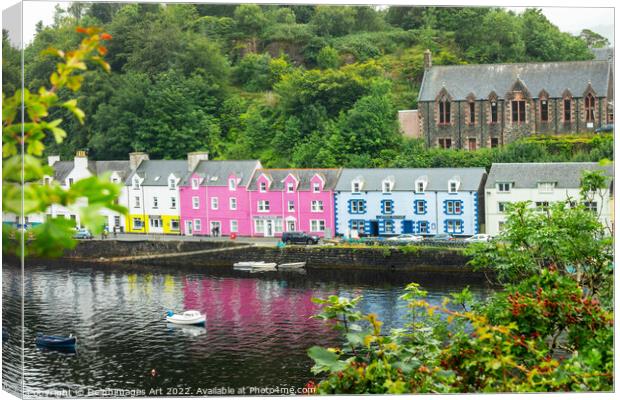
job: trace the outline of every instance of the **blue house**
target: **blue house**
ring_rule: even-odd
[[[336,186],[335,193],[335,227],[337,235],[344,235],[353,230],[357,230],[361,236],[387,236],[409,233],[424,235],[434,235],[440,233],[448,233],[458,236],[470,236],[480,232],[480,225],[484,223],[483,189],[486,176],[485,168],[452,168],[402,169],[393,168],[389,169],[344,169]]]

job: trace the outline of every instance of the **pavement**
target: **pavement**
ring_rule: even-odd
[[[182,235],[146,234],[117,233],[115,238],[113,234],[108,235],[107,240],[132,241],[142,241],[146,240],[161,241],[183,241],[206,242],[212,241],[242,243],[252,244],[258,246],[275,246],[278,242],[280,238],[248,237],[238,237],[235,239],[231,239],[227,237],[189,236]],[[100,235],[94,238],[97,239],[102,239]]]

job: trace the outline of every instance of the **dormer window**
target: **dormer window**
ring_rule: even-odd
[[[499,182],[501,183],[497,183],[497,188],[498,192],[500,192],[505,193],[510,192],[511,186],[511,184],[507,182]]]
[[[426,186],[426,182],[423,180],[417,180],[415,184],[415,189],[416,193],[424,193],[425,191]]]
[[[387,180],[384,180],[382,184],[382,189],[383,193],[390,193],[392,188],[392,184],[391,181]]]
[[[448,189],[449,193],[457,193],[459,184],[459,182],[455,180],[450,180],[449,183],[449,187]]]
[[[361,191],[361,186],[362,186],[360,181],[358,180],[352,182],[352,192],[355,193],[360,193]]]
[[[139,189],[140,183],[138,177],[135,177],[133,180],[133,189]]]
[[[48,186],[51,184],[51,180],[50,177],[45,177],[44,179],[45,185],[49,185]]]
[[[554,187],[555,187],[555,183],[553,182],[540,182],[539,181],[538,186],[539,193],[553,193]]]
[[[262,192],[266,192],[267,186],[266,182],[260,182],[259,187],[259,191]]]
[[[168,183],[169,189],[176,189],[176,182],[175,178],[171,177],[170,179],[169,177]]]
[[[229,186],[229,190],[236,190],[236,180],[234,178],[230,178],[228,182]]]
[[[199,180],[197,178],[193,178],[191,181],[191,185],[194,190],[198,189],[199,185]]]
[[[293,193],[294,191],[294,183],[292,182],[288,182],[287,185],[287,193]]]
[[[316,183],[313,183],[313,192],[315,193],[319,193],[320,191],[320,184],[318,182],[314,182]]]

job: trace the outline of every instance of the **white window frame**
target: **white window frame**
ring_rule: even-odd
[[[539,182],[538,185],[538,192],[542,194],[552,194],[554,190],[555,186],[555,182]]]
[[[415,189],[416,193],[423,193],[425,192],[426,184],[423,180],[417,180],[416,183]]]
[[[384,225],[384,233],[388,233],[390,234],[395,233],[395,224],[394,220],[385,220]],[[389,225],[389,229],[388,231],[388,227]]]
[[[362,185],[360,181],[358,180],[354,180],[356,181],[352,181],[352,185],[351,187],[352,193],[361,193],[362,189]]]
[[[294,200],[288,200],[287,203],[287,208],[288,212],[294,212],[295,210],[295,204]]]
[[[260,212],[269,212],[270,210],[270,201],[268,200],[258,200],[257,205],[257,211]]]
[[[287,188],[286,192],[289,193],[293,193],[294,191],[294,182],[287,182]]]
[[[192,208],[195,209],[199,209],[200,207],[200,197],[198,196],[192,196]]]
[[[179,231],[180,221],[177,219],[171,219],[169,223],[170,229],[172,231]],[[176,227],[175,225],[176,223]]]
[[[197,190],[199,187],[199,180],[196,178],[192,178],[191,181],[191,185],[193,190]]]
[[[387,214],[392,214],[394,211],[394,203],[392,200],[388,200],[384,202],[384,213]]]
[[[135,196],[134,199],[134,208],[140,208],[141,206],[140,196]]]
[[[425,204],[423,200],[417,200],[416,203],[416,210],[417,214],[424,214],[425,212]]]
[[[173,209],[176,209],[176,196],[175,198],[174,196],[170,198],[171,202],[171,207],[169,208]]]
[[[236,220],[230,220],[230,232],[233,233],[237,233],[238,231],[238,221]]]
[[[230,197],[229,200],[229,209],[232,210],[237,210],[237,198],[235,197]]]
[[[254,222],[255,233],[264,233],[265,229],[265,224],[263,219],[255,219]]]
[[[199,219],[194,219],[193,222],[193,230],[194,232],[198,231],[202,231],[201,226],[201,220]]]
[[[132,188],[135,190],[139,190],[140,188],[140,183],[138,178],[136,177],[134,177],[132,184],[133,182]]]
[[[176,189],[176,179],[174,177],[170,177],[168,180],[168,185],[169,189],[173,190]]]
[[[324,210],[324,205],[322,200],[312,200],[311,203],[311,212],[323,212]]]
[[[236,179],[232,178],[231,178],[228,180],[228,184],[229,190],[234,191],[236,190]]]
[[[317,219],[319,220],[310,220],[310,231],[313,232],[324,232],[325,230],[325,220],[321,219]]]
[[[391,193],[392,189],[391,182],[388,180],[384,180],[382,183],[382,192],[385,193]]]
[[[217,197],[212,197],[211,200],[211,210],[218,210],[219,208],[219,198]]]
[[[507,182],[498,182],[497,185],[497,189],[498,193],[510,193],[511,187],[511,183]],[[507,184],[507,190],[504,190],[506,187]]]
[[[153,196],[153,208],[158,208],[158,198],[157,196]]]
[[[265,193],[267,189],[267,183],[263,181],[259,183],[259,190],[261,193]]]
[[[318,182],[313,182],[313,193],[319,193],[320,191],[320,183]]]
[[[458,191],[458,181],[451,180],[449,181],[448,192],[451,193],[457,193]]]

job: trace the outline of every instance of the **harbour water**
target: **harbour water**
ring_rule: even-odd
[[[98,267],[65,265],[28,265],[24,279],[24,350],[23,357],[24,389],[27,394],[56,394],[82,397],[114,394],[155,395],[249,394],[287,394],[287,390],[304,387],[314,377],[310,370],[313,363],[305,353],[312,345],[335,346],[340,342],[333,332],[320,321],[310,317],[319,310],[312,298],[334,295],[349,297],[362,295],[361,311],[377,313],[385,323],[385,329],[402,324],[407,308],[399,298],[406,284],[415,281],[428,290],[431,303],[440,303],[443,297],[469,286],[477,298],[488,296],[492,290],[483,279],[454,275],[419,275],[409,272],[392,272],[309,269],[306,274],[278,272],[255,274],[222,268],[202,269],[143,267],[134,270],[123,267]],[[3,373],[6,385],[15,384],[20,373],[21,355],[19,342],[21,271],[6,265],[3,269],[3,324],[12,334],[3,345]],[[38,332],[49,334],[72,334],[78,337],[78,348],[75,354],[41,350],[33,342]],[[167,324],[164,319],[167,310],[179,312],[188,309],[199,310],[207,315],[206,327],[178,327]]]

